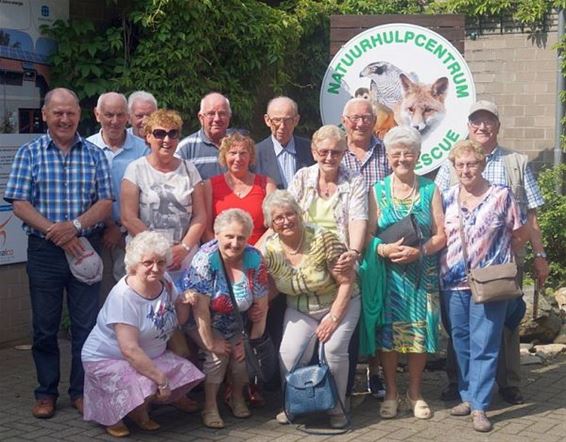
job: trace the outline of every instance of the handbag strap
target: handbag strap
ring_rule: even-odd
[[[247,333],[246,333],[242,316],[238,308],[237,302],[234,294],[232,284],[229,277],[228,273],[226,269],[225,263],[219,249],[218,253],[226,281],[226,282],[233,307],[234,316],[239,327],[241,333],[244,338],[247,338]]]
[[[468,258],[466,243],[466,236],[465,238],[463,219],[461,206],[459,198],[460,186],[458,188],[458,193],[456,196],[457,205],[458,209],[459,231],[461,241],[462,245],[462,251],[464,259],[464,263],[466,268],[466,273],[470,273],[470,268]]]

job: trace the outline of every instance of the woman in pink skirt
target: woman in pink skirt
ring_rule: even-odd
[[[178,294],[165,271],[171,260],[170,246],[166,238],[155,232],[146,231],[139,234],[127,245],[125,259],[127,275],[121,279],[111,291],[98,316],[96,325],[85,342],[82,352],[82,358],[85,371],[84,404],[84,419],[102,424],[110,435],[121,438],[130,434],[122,419],[126,416],[143,430],[157,430],[160,426],[148,416],[150,402],[168,403],[184,411],[195,411],[195,403],[186,397],[186,393],[203,379],[204,375],[188,361],[166,350],[167,341],[179,323],[186,322],[190,308]]]

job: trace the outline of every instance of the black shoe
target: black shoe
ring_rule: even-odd
[[[499,394],[500,394],[504,401],[512,405],[524,404],[524,399],[518,387],[506,387],[508,388],[503,388],[499,390]]]
[[[458,388],[458,385],[454,383],[449,383],[447,387],[443,390],[442,391],[440,397],[442,401],[450,402],[453,401],[457,401],[461,400]]]

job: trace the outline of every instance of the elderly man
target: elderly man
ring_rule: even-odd
[[[99,147],[104,153],[110,166],[115,200],[112,206],[112,215],[105,222],[105,228],[102,240],[103,244],[102,257],[104,265],[104,273],[101,290],[102,302],[113,286],[125,273],[124,261],[126,229],[121,226],[120,219],[120,188],[123,175],[128,164],[138,158],[147,154],[148,150],[144,140],[126,131],[126,125],[128,121],[128,103],[124,95],[113,92],[101,94],[94,110],[95,117],[101,127],[99,132],[87,138],[87,140]],[[141,101],[136,101],[133,105],[137,105]]]
[[[143,139],[145,138],[143,127],[146,118],[158,108],[158,103],[154,96],[150,93],[141,90],[134,92],[129,96],[127,106],[128,106],[129,120],[131,127],[127,130],[134,135]]]
[[[376,120],[375,112],[370,102],[363,98],[353,98],[348,101],[343,109],[342,122],[347,134],[348,150],[342,159],[344,165],[351,170],[359,172],[365,178],[368,188],[391,173],[383,143],[373,135],[373,131]]]
[[[297,170],[315,163],[312,154],[309,140],[294,135],[294,131],[300,119],[297,103],[288,97],[280,96],[269,101],[264,117],[264,121],[271,131],[271,135],[257,144],[256,161],[256,172],[271,177],[275,181],[278,188],[285,189],[291,181]]]
[[[495,103],[483,100],[472,105],[468,119],[469,138],[479,143],[487,157],[487,165],[482,175],[491,183],[510,186],[519,206],[522,219],[528,224],[530,231],[530,242],[535,256],[534,263],[535,272],[540,283],[544,283],[549,271],[541,233],[537,220],[537,209],[544,203],[537,184],[529,165],[527,156],[500,146],[497,139],[500,128],[499,112]],[[517,326],[514,330],[505,327],[497,375],[499,391],[504,400],[512,404],[519,404],[524,401],[519,389],[520,383],[519,331]],[[456,372],[456,364],[451,345],[449,346],[447,373],[451,384],[442,393],[443,399],[457,399],[458,395]],[[458,182],[451,163],[447,161],[440,168],[435,181],[441,191],[447,190],[450,186]],[[519,267],[521,283],[524,263],[524,250],[516,255],[516,261]]]
[[[345,154],[342,161],[344,166],[361,174],[364,178],[368,190],[378,181],[391,173],[383,143],[372,133],[376,122],[376,116],[371,102],[364,98],[359,97],[350,99],[343,108],[342,122],[347,134],[348,149]],[[379,358],[377,356],[368,360],[368,389],[376,398],[383,398],[385,394],[385,389],[379,373]],[[354,371],[358,353],[358,331],[357,329],[352,338],[350,349],[350,376],[349,389],[353,381]]]
[[[201,101],[198,116],[201,125],[201,129],[185,138],[178,145],[176,154],[179,158],[191,160],[197,168],[203,180],[224,172],[218,161],[218,149],[223,138],[230,132],[228,129],[232,113],[229,100],[221,94],[216,92],[213,92],[206,95]]]
[[[33,320],[33,342],[32,351],[39,385],[35,391],[36,402],[31,411],[36,418],[50,418],[54,415],[60,375],[59,351],[57,337],[60,325],[64,290],[67,294],[67,304],[71,322],[72,356],[69,393],[72,405],[82,413],[82,403],[84,374],[81,358],[81,349],[97,318],[99,283],[89,285],[77,279],[71,272],[65,252],[77,257],[82,256],[83,248],[78,237],[86,237],[97,249],[104,220],[110,215],[112,196],[109,165],[102,151],[77,134],[80,115],[79,101],[75,93],[67,89],[59,88],[47,93],[41,115],[48,128],[48,133],[20,147],[16,154],[6,188],[4,198],[13,205],[14,214],[22,219],[24,229],[28,235],[28,260],[27,264]]]

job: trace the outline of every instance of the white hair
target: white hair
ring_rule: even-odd
[[[392,147],[401,145],[408,148],[417,153],[420,153],[422,138],[418,130],[407,126],[396,126],[388,131],[383,140],[387,153]]]
[[[284,103],[289,104],[293,110],[294,114],[298,116],[298,106],[296,102],[290,98],[285,96],[280,96],[273,98],[268,102],[267,109],[267,111],[268,115],[271,107],[278,105],[276,104]]]
[[[317,147],[319,143],[323,141],[328,139],[335,140],[338,146],[343,150],[347,150],[347,145],[346,136],[345,132],[335,125],[324,125],[315,132],[312,137],[311,145],[313,148]]]
[[[359,97],[355,97],[357,98],[352,98],[346,102],[345,106],[344,106],[342,115],[344,116],[348,116],[347,112],[350,107],[354,104],[359,104],[357,103],[363,104],[367,107],[370,113],[374,116],[375,116],[375,111],[370,101],[366,99]]]
[[[204,105],[206,100],[212,96],[217,95],[223,98],[225,102],[230,116],[232,115],[232,112],[229,99],[223,95],[217,92],[210,92],[203,97],[200,102],[200,108],[199,112],[204,114]]]
[[[136,265],[140,263],[144,256],[153,255],[165,260],[167,265],[169,265],[171,261],[171,247],[169,242],[161,233],[150,231],[144,231],[135,236],[126,246],[126,251],[124,261],[127,273],[129,273]]]
[[[271,226],[272,222],[272,212],[275,207],[285,207],[289,208],[295,212],[300,220],[301,219],[303,211],[292,194],[289,191],[277,189],[265,197],[262,206],[264,216],[264,220],[267,227]]]
[[[220,234],[227,226],[234,222],[238,223],[244,227],[246,231],[246,235],[248,238],[253,229],[253,221],[249,213],[241,209],[234,208],[222,211],[215,219],[213,228],[216,235]]]
[[[158,104],[156,99],[151,93],[141,90],[134,92],[130,94],[127,102],[128,108],[128,112],[131,113],[135,102],[139,101],[152,103],[157,110]]]
[[[100,95],[98,98],[96,107],[100,110],[103,105],[105,100],[111,97],[117,98],[123,101],[124,108],[125,107],[127,107],[128,103],[126,98],[124,94],[119,93],[115,92],[108,92]]]

